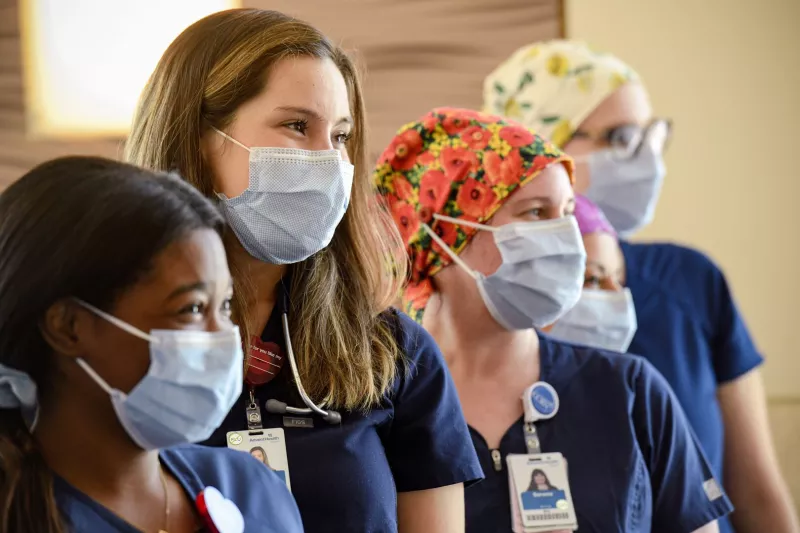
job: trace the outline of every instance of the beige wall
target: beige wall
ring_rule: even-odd
[[[656,113],[675,119],[675,135],[667,157],[669,172],[655,222],[640,235],[645,239],[672,239],[704,250],[723,267],[758,345],[768,359],[764,368],[774,433],[783,467],[796,498],[800,502],[800,367],[800,328],[797,324],[800,313],[800,238],[797,234],[797,213],[800,206],[800,173],[797,168],[800,143],[800,3],[796,0],[602,0],[567,0],[567,34],[622,57],[640,72],[651,94]]]

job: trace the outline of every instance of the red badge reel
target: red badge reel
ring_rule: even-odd
[[[251,386],[256,386],[268,383],[278,375],[283,365],[285,358],[281,349],[275,342],[264,342],[260,338],[253,336],[250,343],[249,363],[245,379],[246,383]]]
[[[215,487],[206,487],[197,497],[196,502],[196,506],[200,515],[211,533],[244,533],[244,519],[242,514],[234,502],[225,498]]]

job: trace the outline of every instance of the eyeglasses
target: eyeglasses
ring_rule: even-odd
[[[577,129],[571,138],[576,139],[589,139],[602,146],[611,148],[615,154],[624,159],[634,157],[646,142],[660,151],[665,151],[672,135],[672,123],[671,119],[657,118],[646,125],[630,124],[625,124],[609,128],[597,134]]]

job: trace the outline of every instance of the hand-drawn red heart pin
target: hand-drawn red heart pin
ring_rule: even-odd
[[[269,382],[277,376],[281,369],[285,359],[281,349],[275,342],[264,342],[260,338],[253,336],[250,343],[249,363],[245,380],[248,385],[255,386],[262,385]]]

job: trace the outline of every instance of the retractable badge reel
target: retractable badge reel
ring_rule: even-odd
[[[573,506],[564,456],[559,452],[542,453],[536,426],[537,422],[553,418],[559,411],[559,398],[554,388],[546,382],[537,382],[528,387],[523,393],[524,422],[523,427],[527,454],[511,454],[507,456],[509,475],[509,490],[511,497],[512,529],[515,533],[543,533],[570,532],[577,529],[577,521]]]
[[[524,421],[523,427],[525,436],[525,442],[529,454],[537,454],[541,453],[541,447],[536,428],[535,423],[541,420],[551,419],[557,414],[559,406],[559,399],[555,390],[549,383],[539,381],[535,383],[526,389],[523,395]]]

